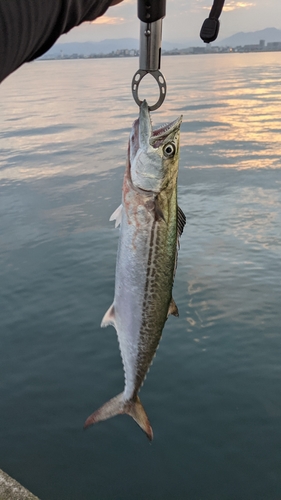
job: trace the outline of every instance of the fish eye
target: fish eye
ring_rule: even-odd
[[[174,155],[176,151],[175,145],[172,143],[167,143],[163,148],[163,152],[166,157],[168,158],[172,158]]]

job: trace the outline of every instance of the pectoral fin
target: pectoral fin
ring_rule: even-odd
[[[156,221],[163,220],[165,222],[166,222],[165,219],[163,212],[161,208],[157,197],[156,197],[154,202],[155,218]]]

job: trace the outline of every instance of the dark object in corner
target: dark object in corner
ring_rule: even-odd
[[[214,0],[213,7],[212,5],[211,11],[208,18],[204,20],[200,33],[200,37],[205,43],[209,43],[214,41],[217,37],[219,32],[220,23],[219,22],[219,18],[221,14],[225,0]]]

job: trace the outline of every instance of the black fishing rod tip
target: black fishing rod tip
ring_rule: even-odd
[[[218,19],[212,18],[207,18],[203,23],[200,33],[200,37],[205,43],[209,43],[215,41],[218,35],[219,31],[220,23]]]

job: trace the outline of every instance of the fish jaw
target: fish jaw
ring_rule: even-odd
[[[140,107],[139,118],[134,122],[130,136],[129,147],[130,175],[134,187],[147,191],[158,193],[166,186],[169,181],[177,175],[179,151],[179,144],[180,128],[182,116],[173,122],[163,127],[153,130],[147,102],[144,100]]]

